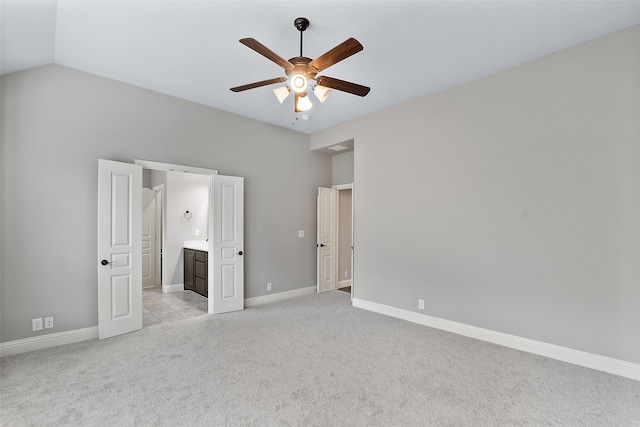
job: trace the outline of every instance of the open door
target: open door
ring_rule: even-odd
[[[157,285],[156,270],[157,253],[156,252],[156,238],[157,234],[156,229],[156,191],[148,188],[142,188],[142,220],[141,224],[142,230],[142,256],[141,260],[142,278],[142,288],[152,287]]]
[[[102,339],[142,329],[142,322],[141,215],[142,191],[142,166],[100,159],[98,165],[98,316],[99,338]]]
[[[318,191],[317,212],[317,292],[320,293],[336,289],[336,235],[337,211],[336,207],[337,193],[337,189],[329,188],[319,187]]]
[[[209,272],[208,295],[209,313],[217,314],[244,309],[244,243],[243,239],[244,225],[244,178],[219,175],[210,175],[211,182],[209,236]]]

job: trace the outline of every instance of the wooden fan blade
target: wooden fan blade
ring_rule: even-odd
[[[363,97],[369,94],[370,88],[365,86],[329,77],[325,76],[321,76],[316,78],[317,84],[323,86],[331,88],[337,90],[349,93]]]
[[[267,58],[268,59],[281,66],[282,68],[287,69],[292,68],[294,65],[287,61],[256,40],[252,38],[244,38],[239,40],[241,43]]]
[[[280,78],[275,78],[258,82],[248,84],[231,88],[230,90],[234,92],[239,92],[268,85],[279,83],[283,82],[287,80],[285,77],[278,77]]]
[[[312,61],[309,65],[319,72],[363,50],[363,46],[354,38],[349,38],[349,39]]]

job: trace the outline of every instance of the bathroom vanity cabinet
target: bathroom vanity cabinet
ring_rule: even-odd
[[[184,268],[184,289],[193,291],[205,297],[208,297],[208,252],[199,250],[184,248],[183,250]]]

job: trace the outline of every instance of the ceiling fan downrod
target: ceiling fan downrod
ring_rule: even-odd
[[[294,26],[299,30],[300,34],[300,57],[303,57],[303,33],[308,27],[310,23],[308,19],[307,18],[299,17],[294,20]]]

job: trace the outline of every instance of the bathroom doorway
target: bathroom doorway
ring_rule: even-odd
[[[150,169],[201,173],[208,176],[208,212],[207,216],[208,256],[207,271],[213,273],[208,275],[207,284],[208,294],[207,313],[214,314],[244,309],[244,178],[218,175],[216,171],[197,168],[179,166],[135,159],[134,164],[98,158],[98,213],[97,217],[98,251],[98,338],[103,339],[137,330],[142,327],[142,246],[141,242],[143,167]],[[162,271],[163,293],[169,292],[171,286],[184,287],[181,283],[169,282],[168,233],[164,232],[162,244]],[[170,213],[165,208],[163,218],[166,232],[167,217]],[[163,202],[166,207],[167,192],[165,187]]]

